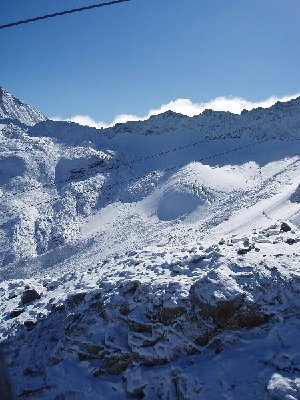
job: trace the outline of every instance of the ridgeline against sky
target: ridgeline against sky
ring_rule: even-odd
[[[98,121],[112,121],[116,115],[124,114],[145,115],[152,109],[180,98],[189,99],[193,102],[206,102],[220,96],[239,96],[251,101],[260,101],[274,95],[280,97],[300,92],[300,64],[299,26],[300,5],[297,0],[282,2],[253,0],[241,2],[237,0],[226,2],[219,0],[207,2],[200,0],[173,1],[169,0],[133,0],[115,7],[108,7],[49,20],[2,31],[0,35],[1,55],[0,75],[2,85],[19,97],[40,108],[45,115],[65,118],[76,115],[87,115]],[[67,7],[57,0],[42,2],[35,0],[25,4],[22,0],[6,2],[0,5],[0,24],[64,10]],[[93,5],[96,0],[75,0],[67,3],[69,8]]]

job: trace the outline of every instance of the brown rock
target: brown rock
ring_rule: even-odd
[[[106,366],[105,370],[106,374],[111,375],[117,375],[125,371],[127,368],[132,362],[134,357],[133,353],[122,353],[118,354],[115,354],[105,359],[104,362]]]
[[[212,313],[213,318],[216,323],[221,326],[225,326],[227,323],[233,316],[237,310],[241,303],[242,299],[234,299],[236,300],[226,301],[220,302],[218,305],[213,308]]]
[[[269,316],[265,314],[260,311],[259,307],[253,304],[248,306],[244,309],[241,310],[237,317],[237,324],[239,327],[246,328],[252,328],[260,325],[266,322],[269,318]]]

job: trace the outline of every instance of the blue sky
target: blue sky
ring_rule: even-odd
[[[70,117],[76,115],[87,115],[98,121],[110,121],[120,114],[146,115],[150,110],[182,97],[196,103],[203,103],[220,96],[238,96],[251,101],[258,101],[273,96],[279,97],[300,92],[300,0],[132,0],[128,3],[49,20],[0,31],[0,84],[18,97],[35,106],[48,116]],[[97,3],[97,0],[50,0],[16,0],[0,2],[0,24],[55,11]]]

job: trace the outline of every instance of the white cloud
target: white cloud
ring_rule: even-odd
[[[189,116],[197,115],[201,113],[206,109],[211,109],[215,111],[229,111],[238,114],[244,109],[251,110],[254,108],[261,107],[266,108],[271,106],[278,101],[285,102],[300,96],[300,92],[296,94],[279,98],[277,97],[271,97],[265,100],[258,102],[251,102],[239,97],[219,97],[204,103],[194,103],[188,99],[178,99],[165,104],[158,108],[152,109],[144,116],[140,116],[128,114],[121,114],[116,116],[112,122],[108,123],[93,120],[89,115],[76,115],[69,118],[54,117],[51,119],[55,120],[72,121],[84,125],[97,128],[104,128],[113,126],[117,123],[123,123],[130,121],[146,120],[153,115],[157,115],[169,110]]]
[[[108,125],[103,122],[98,122],[92,119],[90,116],[86,115],[75,115],[72,117],[68,118],[64,118],[60,116],[56,116],[51,118],[52,120],[57,121],[62,121],[73,122],[77,123],[81,125],[92,127],[99,129],[102,127],[106,127],[110,126]]]

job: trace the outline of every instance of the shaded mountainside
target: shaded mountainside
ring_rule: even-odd
[[[300,98],[265,109],[256,109],[239,115],[208,110],[193,118],[171,112],[151,117],[148,121],[130,122],[99,130],[72,123],[51,121],[1,89],[0,114],[0,335],[16,394],[20,399],[83,400],[144,398],[165,400],[266,399],[300,400],[299,291],[300,204],[299,200]]]

